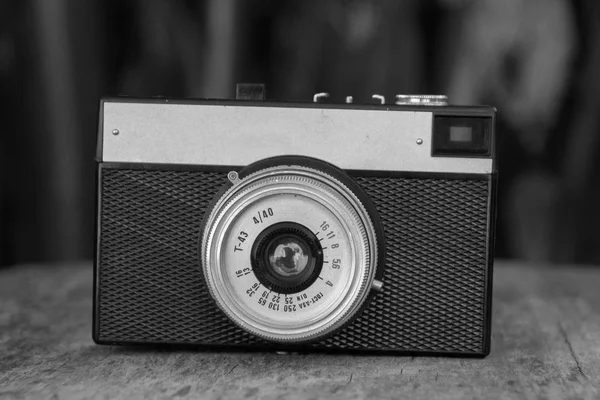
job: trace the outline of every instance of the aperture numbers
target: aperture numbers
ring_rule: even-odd
[[[294,303],[294,298],[291,296],[285,295],[284,300],[284,306],[283,308],[284,312],[295,312],[296,310],[297,309],[295,304]]]
[[[325,235],[328,239],[332,239],[337,236],[333,230],[330,230],[330,225],[327,221],[323,221],[320,226],[321,231],[325,233]]]
[[[323,239],[333,239],[337,237],[336,232],[330,228],[330,222],[324,221],[319,226],[320,230],[319,230],[314,234],[318,236],[323,232],[325,237],[320,237],[319,240],[321,242],[323,250],[330,248],[335,250],[339,248],[340,246],[339,242],[329,243],[331,242],[323,243]]]
[[[258,290],[261,285],[261,283],[257,282],[255,282],[250,288],[246,290],[246,294],[251,298],[256,294]]]
[[[278,311],[280,310],[281,296],[279,293],[275,293],[265,290],[258,299],[257,303],[262,306],[266,307],[271,310]]]
[[[267,304],[267,300],[269,296],[269,292],[265,291],[264,290],[261,296],[258,300],[258,304],[262,306],[264,306]]]
[[[249,275],[252,271],[252,269],[250,268],[244,268],[241,270],[237,270],[235,273],[237,278],[240,278],[246,275]]]

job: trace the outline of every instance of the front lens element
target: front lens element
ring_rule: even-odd
[[[304,290],[314,283],[321,272],[323,261],[323,250],[317,237],[307,228],[300,224],[292,222],[283,222],[272,225],[261,232],[257,237],[252,248],[252,257],[251,261],[254,273],[260,282],[270,290],[285,294],[297,293]]]
[[[300,239],[288,236],[275,240],[268,249],[268,254],[269,264],[271,268],[275,273],[284,277],[296,277],[304,271],[308,263],[310,255],[305,244]]]

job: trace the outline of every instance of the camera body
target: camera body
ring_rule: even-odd
[[[101,100],[97,154],[97,187],[93,339],[100,344],[169,344],[284,351],[358,351],[485,356],[490,352],[492,280],[496,179],[495,152],[495,108],[484,106],[446,106],[290,102],[109,98]]]

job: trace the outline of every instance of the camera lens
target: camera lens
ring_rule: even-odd
[[[270,266],[273,271],[283,277],[296,277],[304,271],[308,263],[310,255],[307,253],[306,246],[301,239],[285,236],[287,237],[279,238],[270,245],[267,252]]]
[[[300,224],[292,222],[283,222],[268,227],[259,234],[252,248],[252,264],[253,270],[259,281],[266,287],[273,291],[284,294],[298,293],[310,286],[318,277],[321,271],[323,263],[323,252],[319,240],[309,229]]]
[[[291,158],[264,160],[265,167],[248,166],[249,173],[240,172],[238,179],[215,199],[206,218],[201,244],[203,271],[210,294],[224,313],[241,328],[263,339],[287,343],[307,343],[329,335],[351,320],[366,302],[378,265],[378,243],[382,243],[370,215],[363,202],[368,199],[366,195],[357,196],[358,187],[348,188],[354,181],[342,171],[321,161],[299,157],[291,157],[298,164],[290,164]]]

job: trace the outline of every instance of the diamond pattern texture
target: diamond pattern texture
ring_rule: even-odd
[[[487,275],[487,257],[489,181],[416,178],[356,177],[357,181],[371,197],[384,223],[387,254],[384,288],[353,323],[332,336],[311,346],[319,348],[422,352],[483,353]],[[226,174],[213,172],[110,169],[103,167],[101,177],[101,233],[99,249],[98,312],[99,339],[108,342],[138,342],[236,345],[267,344],[232,324],[217,307],[208,293],[199,263],[200,225],[206,208],[216,193],[226,182]]]

